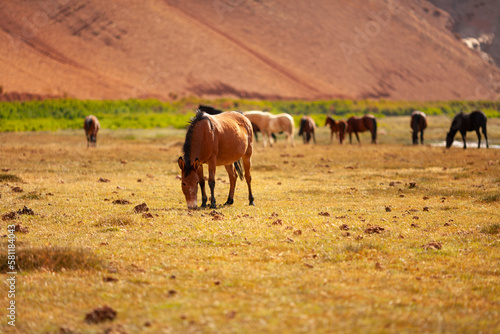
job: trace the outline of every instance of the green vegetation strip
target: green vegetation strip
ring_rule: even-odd
[[[467,112],[477,109],[482,109],[489,118],[500,117],[500,102],[484,101],[411,102],[407,101],[365,100],[356,101],[348,100],[300,101],[263,101],[226,99],[210,100],[205,100],[194,98],[186,98],[177,101],[163,102],[156,100],[129,100],[109,101],[62,99],[22,102],[0,102],[0,131],[52,131],[62,129],[77,129],[82,127],[84,117],[90,114],[94,114],[99,118],[102,127],[107,129],[130,128],[162,128],[166,127],[183,128],[199,104],[207,104],[223,110],[265,110],[275,113],[287,112],[297,117],[305,114],[314,116],[317,122],[323,122],[325,115],[330,114],[342,119],[354,115],[370,113],[378,117],[389,116],[408,115],[414,110],[422,110],[428,115],[453,115],[462,111]]]

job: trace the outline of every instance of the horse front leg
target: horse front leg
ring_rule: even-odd
[[[205,186],[205,181],[203,171],[203,166],[201,165],[198,169],[197,171],[199,182],[201,192],[202,196],[202,202],[201,206],[202,208],[206,208],[207,204],[207,196]]]
[[[467,148],[466,145],[466,133],[465,131],[461,131],[460,130],[463,141],[463,146],[464,144],[463,148],[465,149]]]
[[[208,167],[209,165],[209,175],[208,182],[211,193],[210,203],[211,202],[210,208],[214,209],[216,208],[215,189],[215,174],[216,166],[215,161],[210,161]]]
[[[420,138],[421,136],[421,143],[423,146],[424,142],[424,132],[422,129],[421,133]]]
[[[355,131],[355,135],[357,139],[358,143],[358,144],[362,145],[361,144],[358,133],[356,132]]]
[[[230,180],[230,188],[228,198],[225,204],[223,205],[232,205],[234,202],[234,196],[235,188],[237,177],[234,165],[230,164],[225,166],[227,172]]]

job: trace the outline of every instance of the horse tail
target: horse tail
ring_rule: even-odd
[[[307,120],[304,118],[302,118],[300,123],[299,134],[297,135],[302,136],[303,134],[303,133],[305,126]]]
[[[243,181],[243,173],[242,164],[242,159],[237,160],[239,161],[234,162],[234,166],[238,175],[241,181],[242,179]]]
[[[411,118],[411,127],[413,131],[417,131],[418,129],[418,121],[419,115],[417,114],[413,114]]]
[[[375,143],[376,143],[377,139],[377,124],[375,116],[372,120],[373,121],[373,125],[372,142]]]
[[[94,120],[90,117],[86,117],[84,123],[84,128],[86,132],[89,132],[91,128],[93,121]]]

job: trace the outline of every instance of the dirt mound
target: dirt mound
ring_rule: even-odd
[[[500,70],[474,50],[470,50],[453,31],[454,20],[441,4],[439,8],[427,1],[397,0],[350,0],[306,2],[279,0],[257,1],[183,1],[173,0],[140,2],[125,0],[119,3],[88,0],[31,2],[6,0],[0,8],[0,60],[0,99],[42,99],[46,97],[66,96],[84,99],[118,99],[151,97],[167,100],[194,95],[209,98],[225,96],[262,99],[378,98],[415,100],[496,99],[499,95]],[[498,20],[489,20],[499,26]]]

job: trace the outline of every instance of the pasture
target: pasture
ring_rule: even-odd
[[[318,124],[317,145],[305,145],[295,137],[296,146],[285,148],[282,134],[274,148],[262,148],[262,136],[255,146],[252,171],[255,207],[248,206],[246,183],[238,179],[233,206],[188,212],[181,189],[178,164],[185,131],[174,129],[128,130],[100,130],[97,147],[87,149],[84,131],[0,133],[0,208],[3,235],[7,234],[7,225],[17,225],[16,328],[7,325],[7,290],[2,288],[0,333],[275,333],[500,333],[500,150],[470,147],[466,150],[426,145],[412,146],[408,117],[387,117],[379,120],[378,145],[371,145],[369,133],[360,134],[362,145],[330,143],[330,130]],[[443,116],[430,116],[425,143],[443,143],[451,121]],[[87,313],[106,304],[116,312],[116,319],[95,323],[85,321]],[[229,184],[225,169],[218,166],[215,190],[218,204],[226,201]],[[489,147],[500,144],[500,119],[488,120]],[[7,278],[7,237],[1,238],[1,276]],[[149,211],[137,212],[133,208],[145,202]],[[468,133],[468,140],[476,141],[475,133]]]

